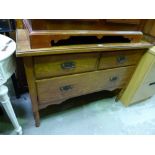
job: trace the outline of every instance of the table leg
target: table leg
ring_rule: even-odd
[[[11,104],[10,99],[8,95],[8,88],[6,86],[2,85],[0,87],[0,101],[5,110],[13,125],[17,134],[22,135],[22,129],[18,122],[15,114]]]

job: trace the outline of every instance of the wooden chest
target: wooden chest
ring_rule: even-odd
[[[134,71],[137,64],[143,55],[151,45],[150,43],[144,41],[136,43],[115,43],[99,44],[81,45],[59,46],[47,48],[43,48],[33,49],[30,48],[30,43],[27,37],[27,30],[17,30],[17,51],[16,53],[17,57],[23,57],[26,73],[32,104],[36,125],[39,126],[40,122],[39,114],[39,110],[53,104],[58,104],[70,98],[99,91],[104,90],[114,90],[118,88],[124,88],[129,81]]]

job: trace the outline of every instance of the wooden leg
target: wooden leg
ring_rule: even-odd
[[[38,127],[40,126],[39,108],[38,106],[37,91],[35,81],[35,77],[33,67],[33,62],[32,57],[25,57],[24,59],[24,63],[26,74],[28,84],[29,88],[29,91],[31,99],[32,106],[34,118],[35,120],[35,126]]]
[[[34,117],[35,121],[35,126],[38,127],[40,126],[40,117],[39,112],[33,112]]]
[[[119,100],[119,96],[116,96],[115,101],[116,102],[120,101]]]
[[[115,102],[118,102],[120,99],[125,89],[126,88],[122,88],[117,95],[115,99]]]
[[[22,133],[22,129],[18,122],[15,114],[11,104],[10,99],[8,95],[8,88],[6,86],[2,85],[0,87],[0,101],[5,110],[13,125],[17,134],[21,135]]]

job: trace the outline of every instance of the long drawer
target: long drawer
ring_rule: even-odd
[[[112,90],[118,88],[122,88],[126,83],[129,79],[133,72],[135,68],[134,66],[129,66],[131,67],[124,67],[113,69],[104,70],[78,74],[71,75],[53,78],[41,80],[36,80],[38,95],[39,103],[41,104],[58,100],[67,99],[73,97],[82,95],[102,90]]]
[[[47,78],[56,76],[72,74],[85,72],[88,71],[92,71],[96,70],[97,66],[97,62],[99,57],[99,53],[88,53],[84,54],[76,54],[58,55],[47,56],[37,57],[34,58],[34,68],[35,74],[37,79]]]
[[[137,64],[144,53],[144,50],[128,50],[124,51],[126,50],[122,51],[108,52],[103,53],[101,57],[99,65],[99,69],[103,69],[112,68],[124,66],[133,65]]]

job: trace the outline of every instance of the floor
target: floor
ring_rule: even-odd
[[[51,106],[41,111],[41,126],[38,128],[35,127],[32,113],[31,104],[30,98],[28,93],[24,93],[18,100],[13,95],[11,98],[12,104],[18,118],[19,122],[23,128],[24,135],[126,135],[124,134],[131,135],[140,135],[138,134],[150,135],[155,134],[155,96],[147,100],[137,104],[135,104],[127,108],[123,106],[120,102],[115,102],[115,97],[104,98],[101,93],[92,94],[72,99],[68,101],[61,105]],[[9,120],[5,114],[0,116],[0,135],[14,135],[15,133],[11,124]]]

